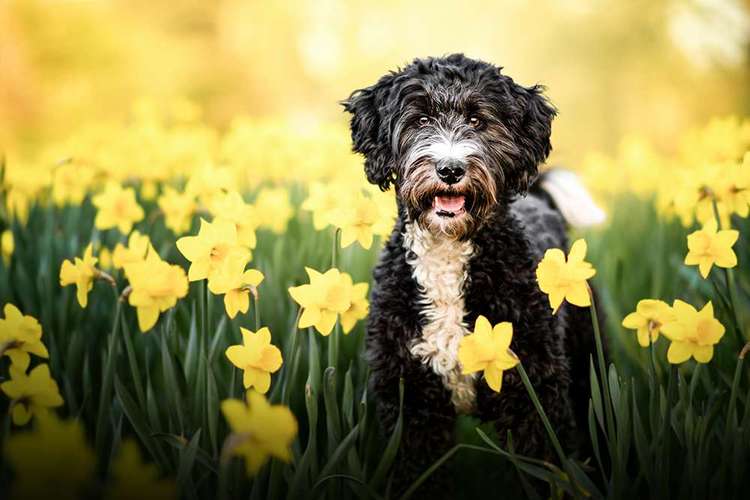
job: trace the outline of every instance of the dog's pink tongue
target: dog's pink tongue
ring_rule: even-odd
[[[454,212],[454,213],[460,210],[464,207],[465,200],[464,196],[435,196],[435,208],[439,211]]]

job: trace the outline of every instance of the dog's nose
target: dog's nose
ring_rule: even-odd
[[[457,183],[462,179],[465,173],[465,164],[459,160],[452,159],[448,160],[445,160],[439,163],[437,167],[437,174],[440,180],[450,185]]]

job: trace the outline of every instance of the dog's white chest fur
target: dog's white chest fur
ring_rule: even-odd
[[[441,376],[445,385],[452,393],[452,402],[459,413],[468,413],[473,409],[476,396],[473,375],[462,375],[458,355],[460,341],[468,331],[464,320],[465,310],[463,287],[467,277],[469,260],[474,250],[470,241],[463,242],[436,236],[412,222],[407,224],[404,235],[404,246],[409,252],[407,261],[420,288],[421,313],[426,320],[423,325],[421,338],[410,347],[410,352],[424,363],[428,364],[436,374]]]

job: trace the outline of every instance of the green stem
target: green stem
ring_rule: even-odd
[[[340,322],[338,318],[337,319],[334,328],[334,330],[330,335],[328,339],[328,366],[336,367],[339,355],[339,346],[341,334],[340,327]],[[338,262],[338,243],[341,230],[340,228],[336,228],[333,238],[331,261],[331,267],[336,269]]]
[[[337,263],[338,253],[338,245],[339,237],[341,229],[337,227],[333,237],[332,245],[331,262],[331,267],[334,268],[337,266],[338,262]]]
[[[664,420],[662,429],[664,442],[662,449],[663,451],[662,455],[663,459],[660,465],[662,469],[659,475],[662,480],[663,489],[661,498],[669,498],[670,472],[671,440],[672,427],[671,422],[673,403],[675,397],[677,382],[677,377],[678,369],[677,365],[670,366],[667,394],[666,417]]]
[[[649,334],[649,364],[650,364],[652,380],[656,383],[657,373],[655,355],[654,342]]]
[[[560,442],[544,410],[521,362],[519,361],[516,368],[537,412],[541,419],[557,454],[561,464],[565,467],[567,463],[567,458],[563,450]]]
[[[208,296],[209,292],[207,288],[207,280],[203,280],[200,284],[199,288],[200,292],[199,303],[199,315],[201,323],[200,333],[201,335],[201,344],[204,348],[204,353],[208,344],[207,340],[208,334]]]
[[[600,332],[599,322],[594,295],[590,288],[588,288],[591,303],[590,312],[595,338],[601,385],[604,397],[605,409],[607,424],[608,442],[613,444],[615,436],[615,422],[613,412],[611,396],[604,355],[601,331]]]
[[[745,343],[745,337],[741,328],[739,318],[737,311],[735,296],[735,289],[736,287],[734,279],[734,274],[732,270],[727,268],[723,268],[727,289],[728,298],[731,310],[732,310],[732,318],[736,335],[741,346]]]
[[[400,500],[406,500],[411,497],[422,484],[425,481],[442,465],[461,449],[468,449],[478,451],[495,455],[499,455],[499,453],[491,449],[479,446],[466,444],[457,444],[447,452],[423,473],[419,477],[404,493],[400,498]]]
[[[731,391],[728,409],[725,431],[725,435],[729,435],[732,427],[736,418],[735,410],[738,391],[740,381],[744,362],[744,355],[740,354],[737,362],[734,376]]]
[[[256,332],[260,330],[261,326],[261,315],[259,305],[259,297],[256,292],[253,296],[253,300],[255,316],[255,326]]]
[[[228,480],[227,476],[228,472],[229,464],[224,462],[220,461],[218,467],[218,496],[219,500],[225,500],[229,498],[228,493]]]
[[[106,428],[106,418],[111,409],[111,400],[118,344],[117,337],[119,329],[123,302],[117,293],[117,289],[114,289],[115,297],[115,309],[113,325],[110,337],[100,393],[95,435],[96,448],[100,457],[105,456],[105,450],[104,435]]]
[[[726,268],[723,268],[727,290],[728,301],[731,311],[731,317],[733,321],[733,326],[741,346],[745,341],[739,320],[734,295],[735,282],[734,284],[734,276],[730,269]],[[717,202],[715,196],[712,196],[712,206],[717,226],[717,230],[722,230],[722,224]]]
[[[692,407],[693,398],[701,373],[703,364],[699,363],[695,367],[692,376],[690,384],[689,397],[689,406]]]
[[[302,312],[302,308],[300,307],[297,313],[293,326],[291,336],[290,357],[286,359],[285,370],[289,368],[289,372],[284,374],[283,380],[282,399],[283,404],[288,406],[291,395],[290,387],[294,382],[298,369],[298,360],[297,353],[300,347],[300,344],[298,340],[300,333],[298,325]],[[292,363],[290,365],[286,363]]]
[[[341,332],[340,321],[337,319],[335,324],[334,329],[328,339],[328,366],[336,368],[339,356]]]
[[[121,322],[122,335],[125,346],[130,369],[139,403],[143,409],[146,407],[146,398],[142,384],[142,380],[139,366],[135,352],[133,343],[130,332],[127,329],[124,317]]]

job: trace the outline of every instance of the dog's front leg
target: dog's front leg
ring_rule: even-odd
[[[391,436],[398,420],[399,410],[399,379],[404,378],[403,428],[399,450],[391,474],[391,491],[393,495],[402,493],[427,469],[446,452],[450,449],[454,442],[454,432],[456,413],[450,399],[450,393],[443,384],[441,378],[403,349],[388,349],[386,345],[381,344],[373,351],[378,352],[377,358],[370,360],[372,388],[377,402],[377,414],[387,439]],[[434,498],[447,497],[451,488],[446,475],[436,471],[419,489],[419,498],[428,495]]]

